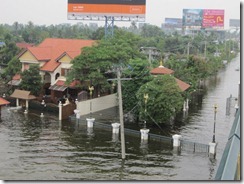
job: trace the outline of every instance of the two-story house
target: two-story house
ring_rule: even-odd
[[[77,56],[81,54],[82,48],[92,46],[96,41],[92,40],[70,39],[51,38],[47,38],[41,43],[37,46],[27,48],[19,54],[18,58],[22,64],[22,72],[29,69],[30,64],[39,64],[40,68],[40,74],[42,78],[44,93],[44,95],[50,95],[52,100],[54,101],[62,97],[71,93],[73,88],[75,87],[76,83],[75,81],[68,85],[65,84],[66,78],[67,73],[68,73],[72,66],[71,61]],[[12,78],[18,81],[21,81],[21,76],[17,77]]]

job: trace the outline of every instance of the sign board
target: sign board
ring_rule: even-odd
[[[214,9],[183,9],[183,19],[182,21],[183,27],[188,28],[195,28],[200,29],[204,28],[217,29],[223,29],[224,27],[224,10]]]
[[[183,26],[188,27],[198,27],[200,28],[202,24],[202,11],[204,10],[200,9],[183,9],[183,18],[182,20]]]
[[[230,19],[229,22],[229,26],[232,27],[240,27],[240,19]]]
[[[165,25],[164,23],[165,28],[182,28],[182,19],[180,18],[165,18]]]
[[[119,17],[121,18],[126,17],[145,18],[146,8],[146,0],[68,0],[68,19],[74,19],[74,17],[84,16],[92,18],[93,17]]]
[[[222,27],[223,29],[224,25],[224,10],[215,10],[205,9],[203,10],[203,14],[202,27],[205,28],[213,28],[220,27],[218,28]]]

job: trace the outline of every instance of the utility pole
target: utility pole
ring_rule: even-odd
[[[131,78],[121,78],[121,68],[119,67],[117,67],[117,79],[108,79],[108,81],[110,81],[117,80],[118,82],[118,89],[117,89],[119,101],[119,113],[120,125],[121,133],[120,131],[121,139],[121,149],[122,159],[125,159],[126,155],[125,157],[125,142],[124,127],[123,114],[123,110],[122,93],[121,84],[121,80],[131,80]]]
[[[207,46],[207,42],[205,40],[204,44],[205,42],[204,53],[204,58],[206,59]]]
[[[190,43],[188,41],[187,48],[187,58],[189,58],[190,47]]]
[[[160,55],[160,51],[155,47],[141,47],[140,49],[140,53],[141,52],[148,55],[148,59],[150,67],[151,69],[152,65],[152,60],[156,57],[154,56],[158,56]]]
[[[120,119],[121,135],[120,133],[121,137],[121,147],[122,159],[125,159],[125,143],[124,128],[123,113],[122,95],[121,84],[121,72],[119,67],[117,70],[118,89],[119,105],[119,113]]]

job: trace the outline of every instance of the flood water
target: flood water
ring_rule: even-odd
[[[228,135],[234,119],[234,115],[225,116],[226,104],[226,100],[231,94],[236,97],[238,96],[238,84],[240,80],[240,71],[234,70],[240,67],[240,57],[238,57],[226,66],[226,68],[208,82],[208,88],[202,99],[195,104],[194,109],[190,110],[187,117],[183,120],[184,125],[174,127],[170,132],[180,134],[185,139],[207,144],[212,141],[214,116],[214,110],[213,105],[218,103],[218,108],[216,126],[216,142],[218,142],[216,159],[210,159],[206,153],[195,153],[190,150],[188,151],[175,152],[172,148],[172,144],[153,141],[149,140],[148,144],[143,144],[138,136],[137,137],[125,134],[126,144],[126,160],[121,160],[119,137],[114,137],[111,131],[100,129],[94,125],[94,129],[87,129],[86,123],[82,118],[79,122],[70,120],[59,122],[57,116],[44,111],[44,118],[40,118],[40,112],[32,111],[25,115],[22,111],[9,111],[7,107],[2,108],[2,116],[0,124],[0,179],[5,180],[210,180],[214,179],[217,168],[223,152]]]

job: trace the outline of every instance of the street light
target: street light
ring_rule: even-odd
[[[145,109],[145,115],[146,117],[147,107],[147,103],[149,96],[147,93],[145,94],[144,95]],[[144,122],[144,128],[146,128],[146,119]]]
[[[214,107],[214,125],[213,134],[213,138],[212,142],[215,143],[215,132],[216,120],[217,106],[217,104],[215,104]]]

